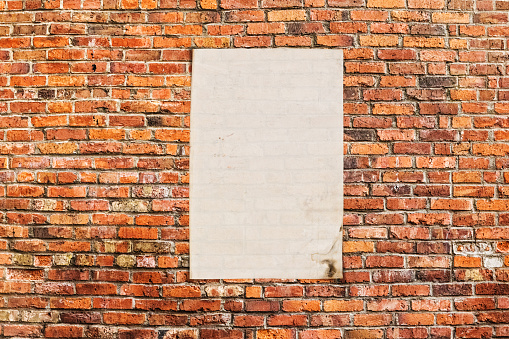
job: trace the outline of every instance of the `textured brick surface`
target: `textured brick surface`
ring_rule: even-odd
[[[94,338],[292,338],[500,338],[509,336],[509,198],[508,73],[509,4],[498,0],[96,0],[1,0],[0,6],[0,337]],[[192,48],[272,47],[344,49],[345,200],[344,275],[343,280],[252,280],[188,281],[188,213],[189,123]]]

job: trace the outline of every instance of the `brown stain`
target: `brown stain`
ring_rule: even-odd
[[[322,265],[326,265],[326,267],[323,278],[330,279],[340,279],[343,277],[342,266],[342,235],[343,233],[341,228],[339,233],[335,239],[331,247],[327,253],[323,254],[318,253],[314,253],[311,255],[311,259],[316,262]]]

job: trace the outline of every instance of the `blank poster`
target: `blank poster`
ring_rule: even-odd
[[[279,278],[293,279],[338,278],[342,276],[342,258],[341,254],[343,197],[342,51],[321,49],[209,49],[194,50],[192,68],[190,190],[190,266],[192,279]]]

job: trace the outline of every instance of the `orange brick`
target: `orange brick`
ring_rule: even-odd
[[[194,38],[193,40],[196,45],[197,46],[203,48],[225,48],[230,46],[230,38],[226,37],[216,38],[205,38],[199,37],[201,38]]]
[[[438,23],[469,23],[470,19],[470,15],[467,13],[461,13],[441,12],[434,12],[436,13],[432,13],[432,21]]]
[[[454,266],[457,267],[481,267],[482,263],[481,258],[473,257],[455,256],[454,259]]]
[[[317,43],[318,45],[329,46],[339,46],[344,47],[353,45],[353,40],[352,38],[348,36],[337,35],[335,36],[317,36]]]
[[[413,105],[409,104],[375,104],[373,108],[373,114],[382,115],[410,115],[414,113],[415,108]]]
[[[416,86],[416,78],[411,76],[381,76],[380,82],[380,86],[383,87],[411,87]]]
[[[388,12],[384,11],[379,11],[371,10],[373,11],[365,10],[351,10],[350,15],[351,19],[355,21],[385,21],[389,18]]]
[[[375,35],[362,35],[360,36],[359,37],[359,42],[361,46],[384,47],[397,46],[399,40],[398,36],[386,35],[381,36]]]
[[[312,42],[310,37],[294,36],[276,36],[275,39],[275,45],[278,46],[311,46],[311,42]]]
[[[354,325],[357,326],[386,326],[392,322],[392,315],[390,314],[358,314],[354,315]]]
[[[286,312],[301,312],[305,311],[310,312],[318,312],[320,309],[320,301],[318,300],[284,300],[282,309]]]
[[[442,325],[462,325],[473,324],[474,322],[474,315],[469,313],[457,313],[455,314],[437,314],[437,324]]]
[[[255,35],[272,34],[284,33],[285,31],[285,27],[283,23],[250,23],[247,27],[247,33],[251,35]]]
[[[406,4],[405,5],[405,0],[387,0],[389,1],[381,0],[367,0],[367,7],[386,8],[404,8]]]
[[[420,22],[429,21],[430,18],[428,13],[423,11],[391,11],[391,16],[394,21],[409,22],[415,21],[416,22]]]
[[[443,9],[445,5],[445,0],[408,0],[408,7],[412,9]]]
[[[439,38],[431,37],[433,38],[417,37],[403,37],[403,46],[406,47],[429,48],[442,48],[445,46],[445,42],[443,38]]]
[[[402,325],[418,326],[429,325],[433,325],[434,321],[434,315],[430,313],[403,313],[398,315],[398,323]]]
[[[358,33],[366,33],[367,31],[367,25],[366,23],[354,22],[332,22],[331,21],[330,26],[331,33],[347,33],[351,34]]]
[[[272,44],[272,40],[270,37],[266,36],[261,36],[257,37],[251,36],[253,37],[235,37],[234,40],[234,46],[237,47],[267,47],[271,45]]]
[[[387,154],[388,152],[388,146],[384,144],[353,144],[351,150],[351,154]]]
[[[350,241],[346,242],[343,242],[343,252],[347,253],[360,252],[374,252],[374,242],[351,241]]]
[[[256,331],[256,339],[290,339],[294,338],[294,331],[290,329],[261,329]]]
[[[268,21],[300,21],[305,20],[305,15],[306,15],[304,10],[277,10],[273,11],[268,11],[267,16]]]
[[[398,23],[375,23],[377,22],[370,24],[371,31],[372,33],[393,34],[404,33],[408,33],[409,29],[409,28],[408,24]]]

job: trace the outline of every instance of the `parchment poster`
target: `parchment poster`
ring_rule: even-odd
[[[194,50],[192,68],[190,194],[190,253],[191,279],[243,278],[338,278],[342,276],[341,238],[343,186],[342,50],[310,49],[209,49]]]

